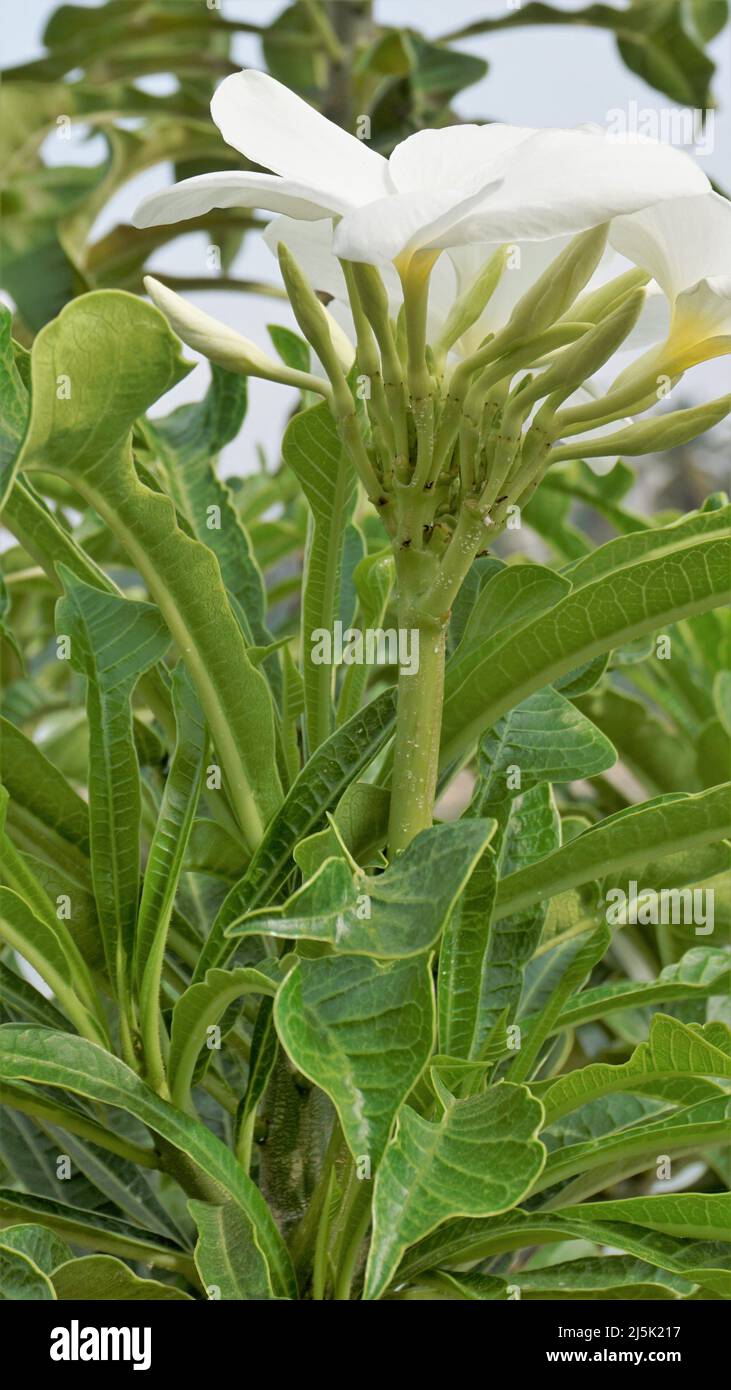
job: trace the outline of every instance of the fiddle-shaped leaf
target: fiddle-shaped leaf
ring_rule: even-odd
[[[484,1093],[458,1101],[440,1084],[442,1114],[437,1122],[426,1120],[406,1105],[400,1112],[396,1136],[389,1145],[376,1175],[373,1201],[374,1225],[366,1275],[365,1298],[377,1299],[394,1275],[405,1249],[456,1214],[483,1217],[502,1212],[517,1204],[531,1188],[545,1163],[545,1148],[536,1137],[543,1118],[542,1106],[526,1088],[503,1083]]]
[[[265,932],[288,938],[327,942],[339,954],[370,955],[389,960],[420,954],[434,945],[472,870],[487,845],[496,823],[482,820],[465,820],[436,826],[421,832],[395,861],[381,875],[356,874],[342,858],[328,858],[313,877],[280,908],[259,910],[228,930],[229,937]]]

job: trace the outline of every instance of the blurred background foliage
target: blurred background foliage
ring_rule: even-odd
[[[259,37],[263,67],[349,131],[368,116],[373,146],[387,155],[395,143],[424,126],[442,126],[458,120],[451,106],[456,96],[485,75],[490,59],[460,50],[460,43],[484,35],[487,53],[491,33],[528,26],[586,26],[611,32],[626,66],[674,103],[705,111],[713,104],[714,65],[705,48],[728,21],[728,0],[635,0],[628,6],[593,4],[576,9],[538,3],[490,8],[500,11],[433,40],[412,29],[376,21],[372,0],[296,0],[265,27],[206,0],[109,0],[95,7],[62,4],[50,17],[43,36],[46,54],[37,60],[4,70],[0,102],[0,165],[3,183],[2,284],[17,308],[16,336],[27,342],[70,298],[91,288],[114,287],[140,292],[146,263],[163,245],[190,231],[204,231],[221,249],[219,285],[223,289],[244,236],[260,220],[248,210],[213,212],[183,225],[138,231],[123,222],[94,240],[93,224],[119,189],[146,169],[170,161],[177,179],[216,169],[254,167],[224,143],[208,114],[214,86],[241,65],[232,58],[233,40],[242,33]],[[63,136],[77,123],[104,137],[105,155],[96,165],[46,163],[43,142],[54,129]],[[163,75],[175,81],[165,93],[142,89],[141,81]],[[200,288],[200,275],[174,277],[176,288]],[[269,287],[245,280],[243,288],[266,291]],[[392,3],[383,9],[397,20],[400,6]],[[484,112],[484,119],[501,119],[501,112]]]

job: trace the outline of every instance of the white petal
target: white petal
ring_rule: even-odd
[[[649,271],[662,287],[671,300],[704,277],[731,274],[731,202],[713,192],[700,197],[688,197],[661,203],[634,214],[616,219],[610,230],[610,242],[626,257]]]
[[[462,221],[474,205],[484,198],[485,188],[480,184],[470,189],[466,186],[429,192],[423,190],[392,195],[369,204],[346,215],[336,228],[333,245],[335,254],[346,259],[384,265],[392,261],[403,251],[414,252],[424,247],[451,244],[448,229]]]
[[[676,302],[673,326],[673,338],[697,341],[731,332],[731,275],[704,278],[691,288],[680,294]]]
[[[389,160],[389,173],[395,192],[410,192],[438,187],[449,188],[478,177],[484,184],[491,177],[504,172],[505,158],[518,145],[535,133],[532,129],[495,123],[490,125],[458,125],[439,130],[423,130],[411,136],[396,146]]]
[[[619,140],[585,130],[544,130],[518,144],[501,185],[486,194],[483,204],[429,245],[446,246],[476,240],[499,241],[539,240],[562,234],[574,234],[615,217],[650,206],[662,200],[706,193],[710,186],[705,175],[685,153],[657,142],[635,139]]]
[[[211,113],[225,140],[252,161],[293,180],[328,190],[344,206],[356,206],[382,196],[387,190],[387,161],[364,142],[347,133],[269,75],[249,69],[225,79],[214,95],[211,105]]]
[[[133,225],[140,228],[168,224],[202,215],[214,209],[257,207],[307,220],[319,219],[340,211],[342,207],[333,207],[327,196],[313,189],[273,175],[231,171],[206,174],[188,179],[143,199],[135,211],[132,220]]]
[[[333,232],[332,219],[303,222],[294,218],[283,216],[272,220],[264,231],[263,240],[275,256],[280,242],[285,244],[301,266],[315,290],[329,294],[340,299],[345,299],[347,294],[343,272],[337,259],[332,250]]]

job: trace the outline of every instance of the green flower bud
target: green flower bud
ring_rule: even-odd
[[[572,241],[522,297],[516,306],[501,337],[505,342],[528,336],[532,337],[557,321],[574,302],[577,296],[590,279],[605,249],[608,228],[603,224],[577,236]]]
[[[437,360],[443,357],[451,347],[479,318],[485,309],[503,274],[506,257],[506,247],[500,247],[488,260],[471,286],[456,300],[449,313],[435,349],[435,353]]]
[[[537,399],[543,396],[552,396],[551,405],[553,410],[597,371],[616,351],[632,329],[640,313],[645,297],[643,288],[631,292],[613,313],[609,314],[574,343],[562,350],[552,366],[535,380],[529,388],[521,393],[519,400],[523,411]]]
[[[551,463],[568,459],[615,456],[636,456],[673,448],[686,444],[717,424],[731,412],[731,394],[705,404],[655,417],[632,425],[614,434],[596,438],[579,438],[552,451]]]
[[[323,365],[332,386],[336,412],[341,415],[354,413],[353,401],[341,363],[339,353],[333,341],[331,326],[332,321],[291,252],[283,242],[278,244],[279,263],[287,292],[295,317],[303,333],[315,350]]]
[[[359,262],[351,262],[352,272],[363,309],[372,326],[380,345],[383,333],[390,330],[390,321],[388,296],[380,274],[375,267]]]
[[[324,395],[330,394],[327,383],[319,377],[290,368],[270,356],[250,340],[193,305],[151,276],[145,276],[144,284],[149,297],[184,343],[205,356],[211,361],[234,373],[258,377],[293,386],[301,390],[309,389]]]
[[[564,317],[573,321],[577,319],[586,322],[597,323],[609,313],[614,311],[629,292],[646,285],[650,278],[649,273],[639,268],[633,268],[594,291],[581,296]]]

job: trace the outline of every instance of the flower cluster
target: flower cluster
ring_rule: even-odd
[[[660,382],[675,383],[690,366],[731,349],[731,203],[713,193],[706,177],[685,153],[641,137],[616,138],[596,128],[533,130],[502,125],[467,125],[423,131],[400,143],[388,160],[330,122],[269,76],[249,70],[225,79],[212,102],[212,114],[226,141],[272,173],[232,172],[195,177],[145,200],[136,214],[136,225],[148,226],[199,215],[215,207],[258,206],[278,214],[264,235],[276,253],[295,317],[322,364],[322,376],[290,370],[148,277],[147,290],[184,340],[227,368],[318,391],[331,406],[343,441],[403,563],[419,568],[421,615],[443,619],[475,555],[501,531],[512,509],[524,506],[552,464],[572,457],[610,460],[684,443],[722,419],[731,407],[729,396],[696,408],[631,419],[658,404]],[[626,363],[612,381],[612,363],[621,352]]]

